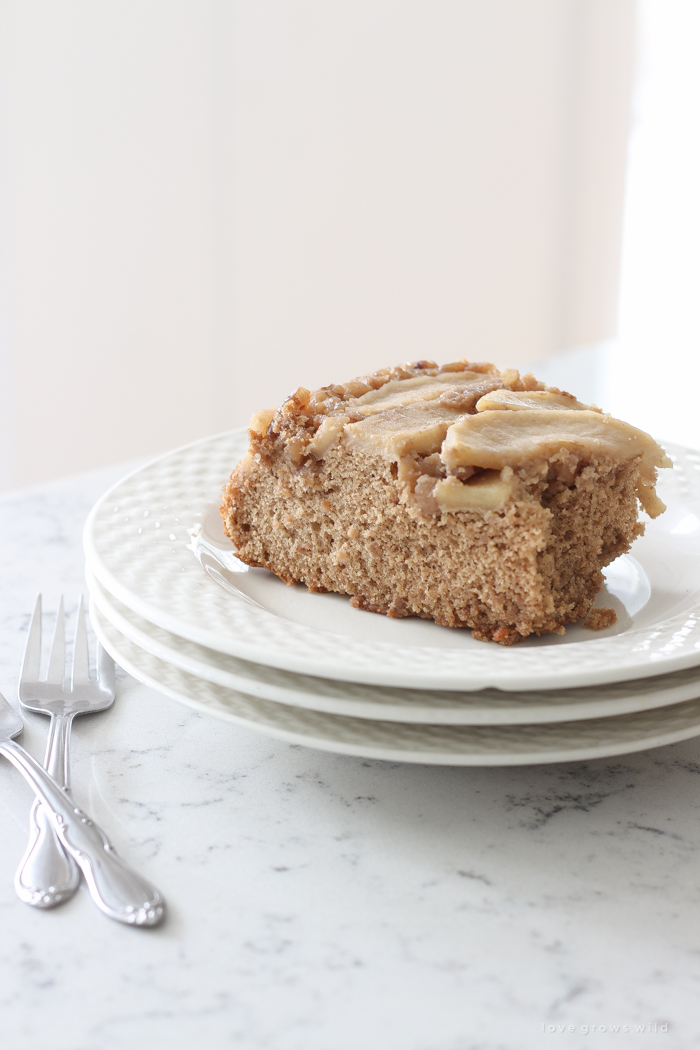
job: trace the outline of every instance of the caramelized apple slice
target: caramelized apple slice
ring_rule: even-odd
[[[512,471],[485,470],[464,483],[455,477],[450,477],[437,481],[433,494],[442,513],[456,512],[462,510],[500,510],[512,496],[515,480]]]
[[[464,416],[450,427],[442,448],[442,459],[450,472],[455,472],[459,467],[474,466],[499,470],[506,466],[515,468],[537,461],[545,462],[562,448],[575,453],[584,461],[590,461],[597,456],[624,462],[639,458],[640,462],[638,498],[651,517],[657,516],[665,507],[657,497],[651,498],[655,476],[655,468],[673,466],[664,451],[649,435],[613,417],[590,410],[523,409],[519,411],[483,411],[471,416]]]
[[[433,400],[396,408],[369,416],[361,421],[346,425],[344,440],[350,448],[357,447],[369,453],[380,455],[394,461],[412,453],[425,456],[439,451],[450,426],[460,418],[460,412],[444,407]]]
[[[499,389],[488,393],[479,400],[476,406],[477,412],[505,409],[510,410],[534,410],[538,409],[555,410],[587,410],[600,411],[594,406],[587,406],[568,393],[557,393],[545,390],[539,391],[514,391],[506,389]]]

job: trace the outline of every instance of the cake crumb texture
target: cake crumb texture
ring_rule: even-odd
[[[591,610],[583,622],[583,626],[588,629],[596,631],[602,630],[617,623],[617,615],[614,609],[608,608],[597,608]]]

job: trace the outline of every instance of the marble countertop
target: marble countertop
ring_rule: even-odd
[[[16,898],[12,879],[26,842],[30,792],[7,762],[0,763],[1,1046],[13,1050],[175,1050],[192,1047],[279,1050],[482,1050],[552,1046],[691,1046],[700,1043],[700,1021],[695,1004],[700,986],[700,740],[617,759],[527,768],[430,768],[339,757],[283,743],[195,714],[121,674],[114,708],[76,723],[73,738],[73,794],[102,823],[119,851],[162,889],[169,904],[169,920],[155,931],[121,927],[98,914],[83,888],[70,903],[51,912],[35,912]],[[83,584],[82,524],[93,501],[125,471],[122,467],[63,481],[1,498],[0,689],[13,704],[28,621],[38,590],[53,610],[62,591],[73,604]],[[23,743],[41,758],[47,725],[40,716],[27,716]]]

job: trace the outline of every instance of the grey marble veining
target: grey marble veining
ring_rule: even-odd
[[[334,756],[278,742],[205,718],[120,675],[116,705],[109,712],[75,721],[73,791],[104,826],[119,850],[165,892],[171,911],[166,925],[152,931],[124,928],[101,917],[82,890],[72,902],[48,914],[34,911],[17,900],[11,883],[26,840],[30,793],[7,763],[0,763],[0,1047],[10,1050],[111,1050],[123,1047],[294,1050],[467,1050],[548,1046],[692,1046],[700,1040],[696,1000],[700,983],[700,740],[619,759],[533,768],[467,769],[417,767]],[[9,496],[0,501],[0,690],[15,703],[17,674],[30,613],[38,589],[53,609],[62,590],[72,602],[83,587],[82,524],[92,502],[122,471],[109,470]],[[43,753],[46,721],[28,715],[24,742],[37,757]]]

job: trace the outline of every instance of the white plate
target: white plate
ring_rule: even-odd
[[[399,722],[453,725],[517,725],[607,717],[671,705],[700,696],[700,669],[692,668],[657,677],[601,686],[539,692],[507,692],[492,689],[468,693],[404,689],[364,685],[295,674],[248,662],[206,648],[178,637],[148,622],[108,594],[87,568],[86,577],[91,598],[102,616],[127,638],[149,653],[196,677],[256,697],[334,714]]]
[[[374,759],[430,764],[475,766],[536,764],[609,757],[681,741],[700,734],[700,699],[642,713],[592,720],[531,726],[453,726],[420,725],[355,718],[312,711],[259,699],[210,683],[180,670],[141,649],[110,625],[91,601],[91,618],[96,635],[118,663],[138,680],[160,692],[208,715],[293,743],[332,752]]]
[[[238,431],[219,435],[175,451],[122,480],[100,500],[89,516],[83,541],[91,570],[110,593],[150,622],[201,645],[240,658],[296,672],[344,680],[394,686],[472,691],[489,687],[513,690],[571,687],[652,676],[700,664],[700,454],[676,447],[669,448],[677,469],[661,472],[660,494],[669,506],[667,513],[647,526],[647,534],[634,544],[634,558],[626,554],[609,567],[602,603],[618,608],[618,625],[598,634],[574,625],[563,635],[529,639],[511,648],[475,641],[468,630],[451,630],[420,619],[396,620],[353,609],[345,596],[309,593],[303,586],[288,587],[266,570],[229,571],[210,566],[211,577],[206,575],[192,554],[190,532],[217,499],[231,469],[246,446],[246,432]]]

